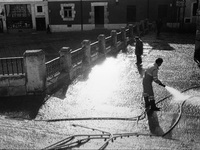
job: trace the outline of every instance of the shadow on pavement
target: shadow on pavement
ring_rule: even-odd
[[[155,111],[151,111],[151,110],[147,112],[148,121],[149,127],[150,132],[155,135],[159,136],[163,136],[165,133],[161,127],[159,123],[158,117],[156,112]],[[172,139],[172,135],[170,131],[169,133],[164,136],[164,138],[171,139]],[[177,117],[177,115],[174,115],[173,118],[171,125],[173,125]]]
[[[8,116],[6,117],[17,118],[33,119],[36,117],[41,106],[43,105],[45,97],[43,96],[29,95],[31,96],[24,96],[6,97],[0,97],[0,114],[3,115]]]
[[[181,44],[179,45],[186,44],[195,44],[195,34],[181,34],[170,32],[163,32],[165,33],[160,33],[162,34],[158,37],[157,38],[155,34],[153,34],[148,38],[143,37],[146,39],[144,41],[148,43],[152,48],[153,49],[158,50],[171,51],[176,50],[171,46],[169,45],[172,44]]]
[[[161,136],[165,133],[164,132],[160,126],[158,119],[157,113],[155,111],[151,111],[151,110],[147,112],[148,121],[149,127],[149,129],[151,133],[156,135]]]
[[[150,42],[149,45],[152,46],[152,49],[160,50],[171,51],[176,50],[174,48],[169,45],[169,43],[163,40],[164,41],[158,41]]]
[[[142,65],[141,64],[137,64],[137,68],[138,72],[139,73],[141,78],[143,78],[144,73],[144,69]]]

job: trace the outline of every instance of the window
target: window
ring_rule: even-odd
[[[197,3],[193,3],[193,5],[192,16],[196,16],[198,5],[197,7]]]
[[[31,9],[31,5],[27,4],[15,4],[17,5],[12,4],[10,5],[5,5],[6,13],[7,20],[6,18],[7,28],[10,29],[21,29],[32,28],[32,24]]]
[[[185,18],[185,23],[190,23],[191,21],[191,19],[189,18]]]
[[[37,12],[39,13],[43,12],[43,10],[42,6],[37,6]]]
[[[40,4],[36,4],[34,9],[35,9],[36,14],[34,15],[38,16],[42,16],[40,15],[44,16],[45,14],[44,9],[45,11],[44,6],[45,5]]]
[[[73,21],[75,17],[75,9],[74,11],[75,5],[73,4],[61,4],[61,9],[60,14],[64,21]]]
[[[17,4],[15,5],[6,5],[6,13],[7,17],[18,18],[23,18],[30,17],[31,15],[31,7],[30,5],[22,4]]]
[[[64,18],[72,18],[72,7],[64,7]]]

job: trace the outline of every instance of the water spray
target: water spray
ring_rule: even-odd
[[[164,87],[166,88],[168,92],[172,95],[175,101],[180,102],[178,101],[183,101],[189,98],[191,96],[187,95],[186,95],[182,93],[176,89],[168,86]]]

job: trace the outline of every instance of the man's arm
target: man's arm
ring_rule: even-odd
[[[164,87],[166,86],[158,79],[158,70],[156,68],[153,72],[153,81],[158,84]]]

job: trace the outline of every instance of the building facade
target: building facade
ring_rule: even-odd
[[[198,0],[171,0],[169,4],[168,10],[169,14],[167,22],[167,26],[173,28],[183,28],[186,32],[186,30],[193,31],[191,30],[195,31],[196,25],[196,21],[197,15],[196,17],[197,12]]]
[[[60,31],[83,30],[89,30],[97,28],[106,28],[108,29],[119,28],[129,23],[133,23],[139,20],[143,19],[147,17],[147,11],[146,13],[147,5],[144,3],[147,3],[147,0],[140,0],[142,1],[134,0],[79,0],[48,0],[49,11],[50,23],[52,31]]]
[[[178,28],[183,27],[187,29],[195,28],[196,20],[196,16],[197,4],[198,0],[0,0],[0,32],[13,31],[30,30],[44,31],[49,24],[52,32],[57,32],[78,31],[96,29],[96,28],[117,29],[128,24],[133,24],[141,20],[148,18],[150,22],[155,22],[159,17],[163,22],[165,27],[174,28]]]
[[[133,23],[133,24],[141,20],[148,18],[152,23],[158,19],[162,19],[165,27],[174,28],[181,28],[183,27],[187,29],[191,28],[195,29],[196,20],[197,0],[48,0],[50,23],[53,32],[60,31],[83,30],[89,30],[97,28],[106,28],[108,29],[119,28],[128,24]]]
[[[48,5],[47,1],[39,0],[0,0],[0,32],[20,32],[32,30],[38,30],[36,31],[46,30],[47,25],[49,24],[48,9]]]
[[[189,28],[187,29],[191,29],[195,31],[196,29],[197,16],[197,12],[199,0],[189,0],[185,1],[185,12],[183,8],[183,11],[184,25],[186,29]]]

